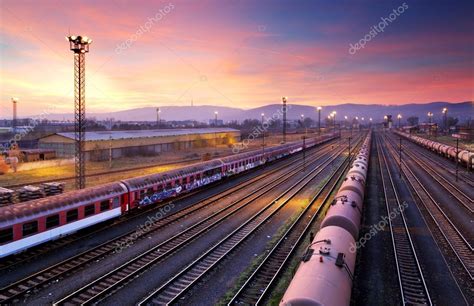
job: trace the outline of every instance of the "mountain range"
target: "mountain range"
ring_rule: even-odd
[[[461,122],[472,118],[474,111],[474,103],[469,101],[459,103],[437,102],[418,104],[392,105],[370,104],[343,104],[326,106],[322,105],[321,116],[322,120],[329,115],[332,111],[336,111],[336,119],[341,120],[346,116],[350,117],[365,117],[367,121],[371,117],[375,123],[383,120],[384,115],[391,114],[395,119],[398,114],[402,114],[403,120],[411,116],[418,116],[422,122],[426,120],[428,111],[434,113],[433,120],[441,120],[443,107],[448,108],[448,115],[459,118]],[[218,112],[217,118],[226,122],[233,120],[241,121],[245,119],[260,119],[263,112],[267,118],[281,111],[282,105],[274,104],[264,106],[250,109],[243,109],[231,107],[215,106],[206,105],[198,106],[160,106],[160,116],[161,120],[169,121],[176,120],[194,120],[204,122],[215,119],[215,111]],[[156,108],[152,107],[145,107],[107,113],[88,113],[87,117],[91,118],[94,117],[99,120],[103,120],[107,118],[113,118],[117,121],[157,121]],[[302,114],[307,117],[317,120],[317,111],[315,106],[289,104],[287,114],[288,120],[299,119]],[[50,114],[47,119],[60,120],[65,119],[69,120],[73,119],[73,114]]]

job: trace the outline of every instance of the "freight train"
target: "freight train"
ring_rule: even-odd
[[[370,131],[352,164],[327,213],[321,224],[321,227],[304,254],[302,261],[295,274],[280,303],[281,306],[300,306],[315,305],[337,306],[350,304],[351,290],[357,250],[356,245],[360,228],[363,200],[370,154],[371,138]]]
[[[337,134],[328,134],[315,139],[308,139],[304,142],[298,141],[266,149],[264,153],[260,150],[237,154],[219,159],[199,163],[166,172],[138,177],[107,184],[25,202],[0,207],[0,258],[23,251],[29,248],[61,237],[102,222],[124,215],[135,209],[149,205],[154,205],[162,201],[197,189],[209,184],[267,163],[301,151],[305,147],[310,147],[327,142],[337,137]]]
[[[459,162],[463,164],[469,169],[474,169],[474,153],[467,150],[458,150],[458,153],[456,155],[456,147],[451,146],[424,138],[399,131],[395,131],[395,133],[408,139],[413,142],[429,149],[439,154],[444,156],[455,160],[457,156]]]

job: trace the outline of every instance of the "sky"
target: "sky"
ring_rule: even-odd
[[[473,100],[474,72],[474,1],[422,1],[361,1],[275,1],[146,1],[110,0],[106,1],[14,0],[0,0],[0,117],[8,117],[11,112],[11,97],[18,97],[19,116],[44,113],[69,113],[73,111],[73,56],[65,35],[86,35],[94,40],[86,57],[86,109],[91,112],[104,112],[151,106],[213,105],[249,108],[281,102],[281,96],[287,96],[290,103],[312,105],[332,105],[345,103],[388,104],[425,103],[435,101],[461,102]]]

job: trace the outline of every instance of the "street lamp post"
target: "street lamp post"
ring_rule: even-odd
[[[305,135],[307,135],[307,129],[306,125],[304,121],[304,114],[301,114],[301,119],[302,125],[305,130]]]
[[[283,143],[286,143],[286,124],[287,106],[287,102],[288,98],[286,97],[282,97],[283,109]]]
[[[161,120],[160,115],[161,111],[159,107],[156,109],[157,113],[157,125],[159,129],[160,127]]]
[[[11,98],[13,107],[12,128],[12,132],[15,133],[16,133],[17,121],[17,104],[19,99],[14,97]]]
[[[397,115],[398,121],[398,127],[400,130],[401,126],[401,121],[402,115],[400,114]]]
[[[428,112],[427,116],[428,115],[429,122],[431,125],[432,121],[433,113],[432,112]]]
[[[432,128],[431,126],[433,114],[432,112],[428,112],[428,114],[429,124],[428,129],[429,127],[429,137],[431,137],[432,132]]]
[[[321,113],[322,107],[318,106],[317,108],[318,114],[318,132],[320,136],[321,133]]]
[[[445,108],[443,108],[442,112],[444,116],[443,117],[443,122],[444,120],[443,124],[445,132],[449,131],[448,130],[447,123],[447,116],[448,110],[445,106]]]

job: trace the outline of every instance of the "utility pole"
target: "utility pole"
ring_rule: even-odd
[[[402,172],[402,137],[400,137],[399,140],[399,177],[401,180]]]
[[[306,149],[305,144],[306,136],[304,136],[306,135],[302,136],[303,140],[303,171],[304,173],[306,169],[304,168],[306,168],[305,155]]]
[[[264,159],[265,153],[265,136],[264,119],[264,113],[262,113],[261,116],[262,135],[262,159]]]
[[[112,168],[112,136],[109,136],[109,168]]]
[[[459,138],[456,138],[456,158],[455,156],[456,162],[456,183],[458,180],[458,162],[459,146]]]
[[[321,113],[322,107],[318,106],[317,108],[318,114],[318,133],[320,137],[321,134]]]
[[[351,155],[351,137],[349,137],[348,140],[349,142],[348,147],[349,155],[348,153],[349,159],[350,161]]]
[[[286,143],[286,123],[287,105],[287,97],[282,97],[283,107],[283,143]]]
[[[89,53],[89,47],[92,42],[92,40],[86,36],[68,36],[67,39],[70,45],[70,50],[74,52],[74,81],[75,103],[75,167],[76,189],[83,189],[85,186],[85,154],[84,150],[85,140],[85,116],[86,112],[85,89],[85,53]]]

